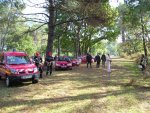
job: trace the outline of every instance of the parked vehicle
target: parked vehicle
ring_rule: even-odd
[[[0,77],[1,79],[5,79],[6,81],[6,86],[10,87],[13,83],[14,82],[18,81],[23,82],[28,81],[32,81],[32,83],[37,83],[39,78],[39,73],[37,68],[34,63],[32,63],[30,59],[26,53],[22,52],[1,52],[0,55]]]
[[[82,59],[83,58],[79,57],[77,59],[80,64],[82,63]]]
[[[81,63],[84,64],[86,63],[86,56],[81,56]]]
[[[54,66],[55,70],[64,69],[68,69],[72,70],[72,63],[68,57],[58,57],[58,58],[55,62],[55,68]]]
[[[86,59],[86,55],[82,56],[81,57],[81,63],[83,64],[87,63]],[[91,62],[93,63],[94,62],[94,58],[93,56]]]
[[[79,59],[73,58],[74,57],[69,57],[71,62],[72,62],[72,66],[79,66],[80,64],[80,63]]]

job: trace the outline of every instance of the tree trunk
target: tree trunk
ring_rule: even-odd
[[[54,0],[49,0],[49,4],[50,4],[48,11],[49,9],[49,15],[50,15],[49,19],[48,28],[48,39],[47,44],[46,53],[49,52],[53,52],[53,42],[54,38],[55,24],[55,11]]]
[[[58,56],[60,56],[60,51],[61,47],[60,42],[60,36],[58,36]]]
[[[80,24],[77,29],[77,33],[76,46],[77,50],[76,48],[76,59],[79,55],[80,51]]]
[[[74,53],[74,57],[76,57],[76,44],[75,37],[73,37],[72,41],[73,39],[73,43]]]
[[[91,42],[92,36],[90,34],[88,42],[89,49],[90,55],[92,51],[92,47]]]
[[[121,10],[121,29],[122,41],[124,44],[125,40],[125,27],[123,23],[124,14]]]
[[[9,21],[6,27],[6,29],[4,26],[5,32],[4,30],[4,35],[2,35],[1,44],[1,51],[4,51],[4,48],[6,44],[6,38],[8,33],[9,25],[10,27],[10,23]]]
[[[79,51],[78,56],[81,56],[81,44],[79,42]]]
[[[89,45],[87,41],[85,43],[85,48],[84,46],[85,51],[84,54],[87,54],[89,51]]]
[[[121,30],[122,38],[122,42],[125,42],[125,29],[123,25],[122,26]]]
[[[144,53],[147,58],[147,50],[145,38],[145,32],[144,28],[143,15],[141,13],[141,23],[142,33],[143,45]]]

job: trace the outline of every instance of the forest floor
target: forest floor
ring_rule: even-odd
[[[110,79],[108,78],[106,70],[101,68],[96,68],[94,63],[92,68],[86,68],[85,63],[78,67],[74,67],[73,70],[63,71],[54,71],[52,75],[47,77],[45,76],[40,80],[38,84],[31,84],[31,82],[24,83],[20,84],[16,84],[8,89],[5,85],[5,82],[1,80],[0,83],[0,113],[150,113],[150,78],[144,80],[142,74],[132,60],[120,59],[112,59],[112,71]]]

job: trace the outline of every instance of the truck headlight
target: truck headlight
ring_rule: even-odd
[[[13,74],[18,74],[18,71],[14,69],[10,69],[10,72]]]
[[[61,65],[56,63],[56,66],[60,66]]]
[[[70,64],[67,64],[67,66],[72,66],[72,63],[68,63]]]

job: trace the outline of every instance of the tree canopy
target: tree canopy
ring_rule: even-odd
[[[76,57],[80,55],[85,54],[88,52],[95,52],[101,50],[95,47],[100,47],[104,50],[103,46],[98,46],[98,44],[103,45],[103,40],[107,40],[110,42],[114,42],[121,32],[123,43],[119,45],[125,48],[119,51],[128,54],[140,52],[144,51],[145,55],[147,55],[149,50],[149,46],[148,46],[150,38],[149,37],[149,13],[150,9],[149,6],[150,2],[147,0],[126,0],[124,4],[120,4],[118,8],[111,7],[108,0],[48,0],[44,0],[40,3],[34,3],[34,1],[26,0],[2,0],[0,3],[0,23],[1,21],[0,30],[0,38],[1,42],[0,44],[1,50],[5,49],[9,50],[15,47],[19,50],[26,51],[30,54],[36,51],[40,51],[44,54],[50,51],[54,53],[59,55],[64,54],[70,54],[76,56]],[[22,10],[26,7],[31,7],[40,8],[44,9],[43,12],[29,13],[24,14]],[[32,45],[38,45],[34,47]],[[126,48],[128,46],[128,51]]]

